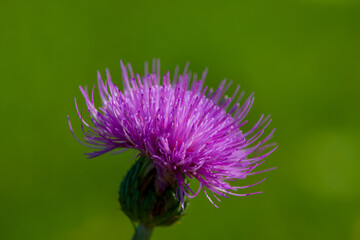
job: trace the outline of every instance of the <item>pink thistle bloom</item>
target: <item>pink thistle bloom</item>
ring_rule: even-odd
[[[254,98],[252,94],[240,104],[244,92],[239,93],[239,85],[231,97],[225,95],[231,84],[224,80],[215,91],[204,86],[206,70],[199,79],[187,72],[187,65],[182,75],[178,75],[177,69],[171,81],[169,70],[165,75],[160,75],[160,60],[153,62],[152,73],[148,72],[147,64],[145,64],[145,75],[134,74],[130,64],[126,66],[120,61],[121,65],[124,90],[122,91],[112,82],[109,71],[106,70],[107,79],[104,83],[98,71],[98,86],[102,104],[99,108],[95,107],[93,97],[95,85],[90,99],[87,88],[79,87],[84,96],[91,119],[91,124],[86,123],[76,105],[82,125],[84,136],[84,143],[75,137],[81,144],[97,150],[87,154],[90,159],[116,149],[122,150],[135,149],[152,160],[157,172],[157,187],[161,189],[169,180],[177,183],[179,201],[183,204],[184,195],[191,198],[197,196],[202,189],[208,199],[215,205],[207,191],[211,192],[215,199],[219,200],[217,196],[227,197],[227,195],[244,196],[259,193],[259,192],[243,194],[235,193],[238,189],[251,187],[263,181],[247,186],[240,187],[232,186],[229,182],[244,178],[251,175],[270,170],[253,172],[277,147],[275,143],[267,144],[268,140],[273,136],[274,129],[264,137],[261,137],[271,121],[270,117],[262,115],[249,131],[244,132],[240,129],[248,122],[244,120],[253,104]],[[197,190],[191,189],[185,178],[195,179],[200,183]],[[74,135],[71,124],[69,119],[70,130]],[[264,153],[265,148],[270,150]]]

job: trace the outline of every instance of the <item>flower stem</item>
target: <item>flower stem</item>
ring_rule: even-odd
[[[151,236],[153,229],[153,227],[149,227],[142,224],[139,224],[136,229],[135,232],[134,236],[133,236],[132,240],[149,240]]]

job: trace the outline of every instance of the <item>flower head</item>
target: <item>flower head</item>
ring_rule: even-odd
[[[248,113],[254,101],[252,94],[240,104],[244,92],[239,93],[239,85],[231,97],[225,95],[231,83],[223,81],[215,91],[204,86],[206,70],[199,79],[187,72],[187,65],[183,73],[179,75],[177,70],[171,80],[169,71],[161,77],[160,70],[160,60],[153,62],[153,70],[149,74],[145,64],[145,75],[134,74],[130,65],[125,66],[121,63],[124,90],[122,91],[112,82],[109,71],[106,70],[107,79],[104,83],[98,72],[98,87],[102,103],[101,107],[96,107],[93,99],[95,85],[90,99],[87,88],[79,87],[84,96],[92,124],[86,123],[78,110],[84,134],[84,142],[77,140],[86,146],[97,150],[86,155],[92,158],[113,150],[135,149],[140,151],[141,155],[151,159],[157,171],[157,189],[163,189],[169,182],[177,185],[179,201],[183,203],[184,195],[190,198],[197,196],[201,189],[215,206],[207,191],[211,192],[216,200],[220,196],[225,197],[229,194],[239,196],[249,195],[254,193],[242,194],[234,193],[241,188],[246,188],[253,185],[242,187],[232,186],[229,182],[255,174],[254,169],[261,164],[268,155],[276,149],[276,144],[266,144],[272,136],[274,131],[261,138],[266,128],[271,122],[270,116],[261,116],[259,121],[246,133],[240,129],[247,123],[244,119]],[[191,189],[186,178],[195,179],[200,183],[197,190]],[[271,148],[266,153],[262,151]],[[87,127],[86,132],[83,125]],[[69,120],[72,133],[73,131]]]

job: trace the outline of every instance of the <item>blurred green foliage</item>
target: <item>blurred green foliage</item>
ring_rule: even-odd
[[[78,97],[81,107],[85,108],[78,86],[83,85],[93,86],[96,82],[96,71],[109,68],[115,81],[120,84],[119,59],[131,62],[135,71],[143,73],[143,61],[157,57],[161,58],[163,71],[190,61],[190,70],[200,73],[209,66],[207,85],[214,87],[224,78],[231,79],[249,94],[254,91],[257,99],[248,119],[253,122],[263,113],[271,113],[273,118],[272,126],[277,128],[275,139],[281,147],[269,157],[263,168],[278,166],[277,170],[239,181],[238,185],[246,185],[267,176],[267,181],[251,189],[253,191],[264,190],[263,194],[246,197],[231,197],[222,201],[218,210],[202,196],[192,200],[187,215],[180,223],[168,228],[156,228],[152,239],[360,239],[360,131],[359,126],[360,78],[360,3],[355,0],[265,0],[224,2],[216,1],[97,1],[4,1],[0,1],[1,90],[0,99],[2,132],[0,170],[0,239],[8,240],[17,239],[57,240],[70,239],[130,239],[133,232],[132,225],[119,208],[117,191],[121,180],[134,161],[134,152],[117,155],[107,155],[87,160],[82,153],[88,151],[73,139],[68,128],[66,114],[70,115],[77,135],[81,136],[80,125],[76,115],[73,98]]]

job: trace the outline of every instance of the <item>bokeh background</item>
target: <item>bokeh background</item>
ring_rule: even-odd
[[[359,127],[360,79],[360,2],[355,0],[289,0],[222,1],[82,1],[56,0],[52,1],[0,1],[1,136],[0,177],[0,239],[8,240],[19,239],[56,240],[71,239],[130,239],[133,233],[132,224],[121,211],[117,200],[119,183],[134,161],[134,152],[128,152],[121,155],[107,155],[89,160],[82,154],[89,150],[77,143],[70,134],[66,116],[70,115],[77,135],[81,136],[80,125],[76,115],[73,98],[78,97],[81,107],[85,108],[78,86],[83,85],[93,86],[96,82],[96,71],[109,68],[116,83],[121,83],[119,60],[130,61],[137,72],[143,73],[143,63],[157,56],[161,59],[162,69],[174,69],[177,64],[183,67],[190,60],[190,70],[200,73],[208,66],[207,86],[214,87],[224,78],[231,79],[249,94],[255,92],[255,104],[248,118],[253,122],[263,113],[270,113],[273,118],[272,126],[278,128],[274,139],[281,147],[269,157],[263,168],[278,166],[277,170],[237,182],[244,185],[266,177],[267,181],[251,189],[253,191],[263,190],[263,194],[246,197],[231,197],[222,201],[216,210],[203,195],[192,200],[186,216],[180,223],[168,228],[156,228],[152,239],[360,239],[360,131]]]

